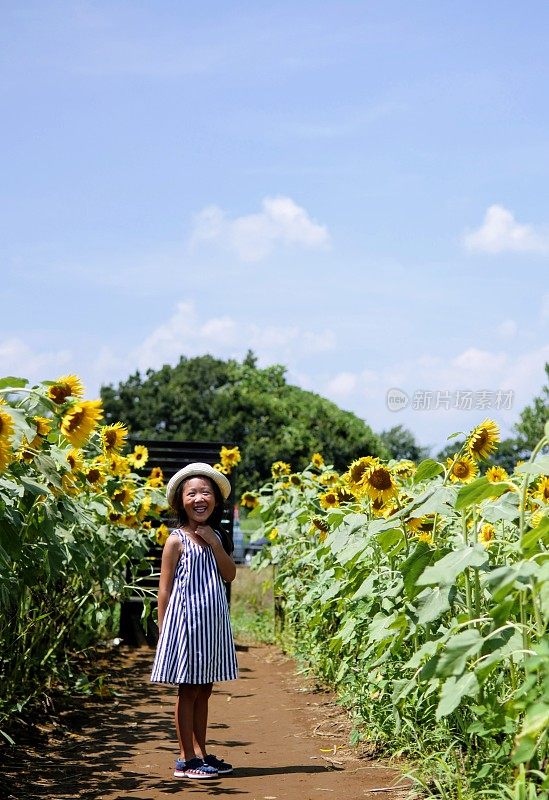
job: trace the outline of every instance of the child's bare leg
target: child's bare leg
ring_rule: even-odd
[[[187,761],[195,757],[194,743],[193,738],[194,714],[195,705],[199,691],[201,687],[197,685],[185,684],[179,685],[175,711],[175,720],[176,728],[180,749],[180,757]]]
[[[193,730],[194,738],[194,752],[198,757],[203,758],[206,756],[206,739],[208,715],[208,703],[212,692],[213,684],[204,684],[198,687],[199,690],[195,701],[194,708]]]

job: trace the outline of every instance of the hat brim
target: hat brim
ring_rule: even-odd
[[[180,470],[169,480],[166,490],[166,494],[169,505],[173,507],[174,501],[179,487],[184,480],[191,477],[206,477],[213,481],[218,487],[224,500],[227,500],[231,492],[231,483],[225,475],[208,464],[196,462],[188,465]]]

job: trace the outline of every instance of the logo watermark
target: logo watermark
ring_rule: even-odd
[[[440,410],[495,410],[500,411],[509,410],[513,407],[514,397],[514,390],[491,390],[433,390],[421,389],[415,390],[410,394],[399,388],[393,387],[388,390],[386,396],[386,404],[389,411],[397,412],[409,407],[413,410],[421,411]]]

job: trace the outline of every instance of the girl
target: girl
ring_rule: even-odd
[[[222,473],[203,463],[193,463],[178,471],[170,480],[167,487],[167,499],[176,514],[180,527],[172,532],[165,545],[163,552],[158,597],[159,639],[150,681],[178,685],[175,715],[175,721],[180,750],[174,773],[175,777],[209,778],[232,771],[232,765],[206,752],[206,736],[209,699],[214,681],[237,679],[237,665],[224,582],[232,582],[236,574],[236,567],[231,557],[232,543],[226,533],[220,530],[223,506],[231,491],[230,482]]]

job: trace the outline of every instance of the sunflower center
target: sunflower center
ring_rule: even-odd
[[[376,489],[380,491],[391,489],[392,485],[391,474],[385,469],[375,469],[369,476],[369,483]]]
[[[75,431],[80,425],[85,415],[84,409],[74,410],[65,424],[68,431],[71,432]]]
[[[454,465],[453,471],[456,476],[461,478],[466,477],[469,473],[469,467],[465,462],[459,461]]]

